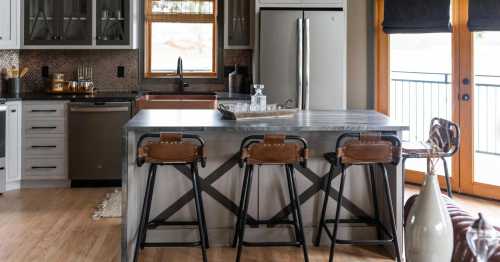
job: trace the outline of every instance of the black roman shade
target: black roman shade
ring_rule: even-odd
[[[450,21],[450,0],[385,0],[384,7],[384,15],[383,30],[387,33],[426,33],[447,32],[451,32]]]
[[[468,27],[470,31],[500,31],[500,0],[469,0],[469,14]]]

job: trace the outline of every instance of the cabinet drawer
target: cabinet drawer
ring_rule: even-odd
[[[43,118],[63,118],[65,115],[65,104],[58,102],[51,102],[49,103],[31,104],[27,104],[23,106],[23,117],[32,119]]]
[[[66,121],[64,119],[61,119],[57,120],[26,120],[24,123],[25,134],[28,135],[52,134],[64,134],[65,130]]]
[[[41,177],[39,178],[46,177],[65,177],[65,163],[64,159],[42,159],[26,158],[23,165],[24,171],[24,176],[29,177]]]
[[[65,145],[64,136],[59,138],[26,138],[24,141],[24,153],[26,156],[43,157],[48,155],[53,156],[58,156],[56,155],[65,156]]]

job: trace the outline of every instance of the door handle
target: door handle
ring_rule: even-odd
[[[468,94],[463,94],[461,98],[463,101],[469,101],[470,99],[470,95]]]
[[[464,78],[462,81],[463,84],[465,85],[469,85],[470,84],[470,80],[468,78]]]

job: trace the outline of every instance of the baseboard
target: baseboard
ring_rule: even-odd
[[[199,237],[198,232],[195,227],[172,228],[162,227],[152,230],[148,230],[147,239],[148,242],[172,242],[197,241]],[[247,227],[245,231],[245,240],[250,242],[255,241],[262,241],[266,242],[279,241],[288,241],[294,239],[294,233],[291,227],[277,227],[269,228],[262,226],[258,228]],[[376,231],[374,227],[366,226],[355,226],[339,225],[338,239],[376,239]],[[208,233],[211,246],[230,246],[233,240],[234,228],[209,228]],[[311,244],[317,233],[316,227],[305,227],[304,230],[307,242]],[[321,241],[321,245],[329,245],[330,241],[323,230]]]
[[[12,182],[7,182],[5,186],[5,190],[6,192],[10,191],[19,190],[21,187],[21,181],[10,181]]]
[[[70,180],[22,180],[21,183],[21,188],[68,188],[70,184]]]
[[[121,187],[123,182],[119,179],[114,179],[112,180],[71,180],[71,187],[74,188],[99,187]]]

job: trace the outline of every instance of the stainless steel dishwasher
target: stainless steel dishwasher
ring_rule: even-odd
[[[131,114],[131,102],[108,102],[104,103],[74,102],[69,104],[69,174],[72,186],[76,187],[85,186],[116,186],[120,185],[121,176],[122,154],[122,128],[130,118]]]

